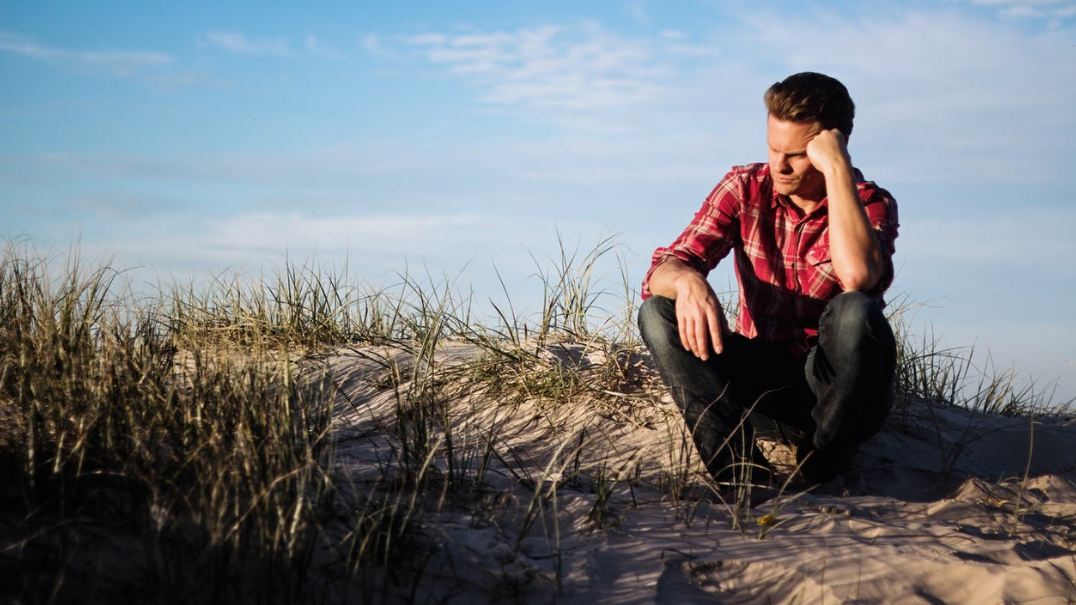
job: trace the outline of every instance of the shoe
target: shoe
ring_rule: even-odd
[[[835,446],[830,446],[819,450],[808,444],[802,444],[797,447],[796,454],[796,461],[799,468],[799,473],[809,484],[819,484],[826,483],[834,479],[848,469],[854,448]]]

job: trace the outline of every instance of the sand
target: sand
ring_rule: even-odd
[[[441,399],[458,457],[454,471],[440,454],[429,459],[430,489],[416,504],[414,538],[390,575],[373,568],[365,583],[338,588],[341,601],[362,593],[390,602],[729,603],[1076,603],[1076,424],[1070,419],[1003,418],[919,401],[902,400],[882,432],[861,447],[847,476],[806,491],[792,489],[752,509],[740,511],[706,487],[702,469],[675,408],[642,359],[626,361],[646,379],[617,395],[556,402],[539,395],[521,400],[484,392],[446,389]],[[397,411],[413,397],[429,395],[411,382],[414,356],[401,350],[366,348],[339,351],[327,359],[340,389],[335,427],[338,450],[332,473],[339,483],[361,491],[385,489],[399,473],[401,451]],[[579,344],[536,347],[536,362],[547,370],[561,366],[584,377],[605,367],[603,355]],[[474,345],[455,344],[438,351],[439,372],[466,365],[483,355]],[[770,458],[779,466],[791,456],[790,448],[772,436],[763,442]],[[472,489],[447,488],[452,471],[471,478]],[[401,385],[386,378],[385,364],[400,367]]]

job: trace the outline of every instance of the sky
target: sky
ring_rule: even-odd
[[[612,237],[629,286],[637,290],[654,247],[670,244],[730,166],[766,160],[764,89],[794,72],[810,70],[831,74],[846,84],[858,108],[849,148],[854,164],[898,199],[901,226],[889,299],[907,301],[915,330],[932,334],[942,346],[974,346],[979,363],[1012,368],[1065,400],[1076,396],[1076,251],[1071,158],[1076,137],[1076,2],[1065,0],[948,0],[900,2],[491,2],[291,3],[287,2],[0,2],[0,239],[26,238],[40,249],[60,255],[77,245],[84,257],[107,259],[138,284],[236,272],[256,276],[288,259],[337,267],[370,284],[391,284],[399,271],[449,277],[479,302],[502,299],[501,279],[518,307],[534,306],[541,289],[532,276],[558,254],[558,240],[584,251]],[[709,277],[716,290],[733,289],[731,263],[722,263]],[[599,274],[611,292],[624,289],[614,261]]]

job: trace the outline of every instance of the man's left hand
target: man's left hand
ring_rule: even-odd
[[[813,137],[806,147],[807,156],[816,169],[823,173],[841,165],[850,165],[850,160],[847,149],[847,142],[845,137],[839,129],[833,129],[823,130]]]

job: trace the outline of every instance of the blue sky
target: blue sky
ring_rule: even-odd
[[[1039,0],[901,2],[611,2],[361,3],[270,3],[2,2],[0,11],[0,237],[27,236],[42,249],[63,253],[77,240],[86,256],[111,259],[138,282],[235,270],[255,274],[288,255],[343,266],[357,278],[386,284],[403,268],[456,275],[482,301],[498,292],[495,264],[524,308],[535,295],[533,257],[555,254],[558,237],[587,246],[613,235],[636,288],[654,247],[671,242],[729,166],[765,160],[763,90],[796,70],[824,71],[844,81],[858,106],[850,149],[855,165],[898,198],[902,226],[895,259],[898,272],[892,294],[919,303],[915,324],[952,346],[974,345],[1001,366],[1012,363],[1042,383],[1058,378],[1058,398],[1076,397],[1076,244],[1070,233],[1076,218],[1070,163],[1076,124],[1076,2]],[[718,290],[730,288],[732,272],[720,266],[711,279]]]

